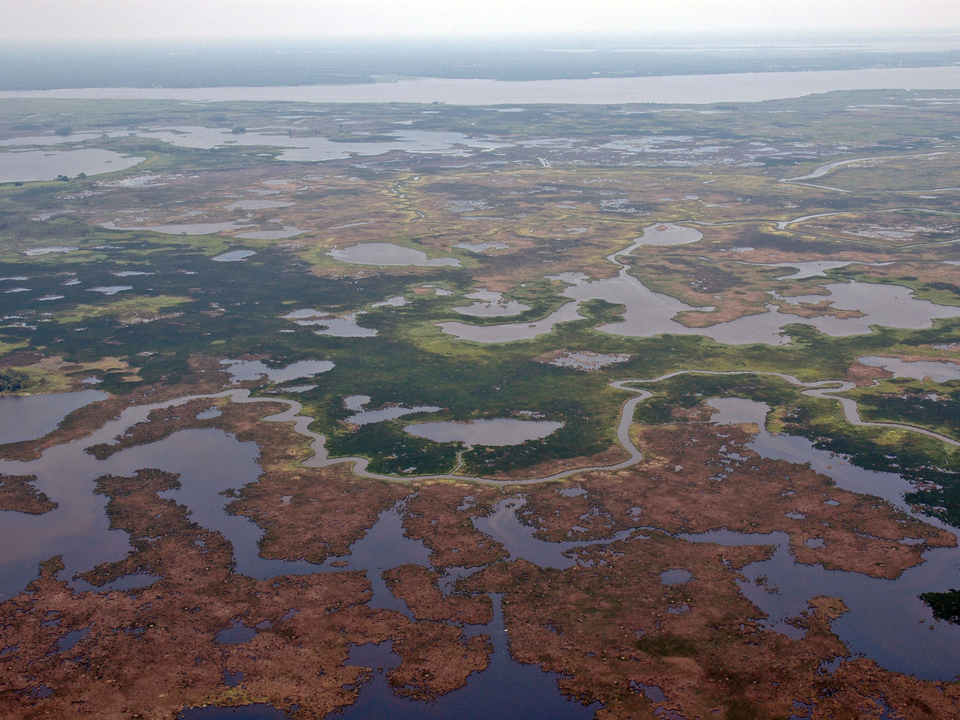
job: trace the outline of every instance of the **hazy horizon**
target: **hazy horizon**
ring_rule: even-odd
[[[883,0],[867,3],[862,0],[771,2],[767,0],[681,0],[668,4],[630,0],[597,0],[586,13],[581,2],[573,0],[490,0],[481,4],[457,0],[410,0],[404,3],[375,0],[356,0],[348,5],[330,0],[275,0],[266,11],[259,0],[137,0],[31,0],[0,0],[0,8],[6,21],[0,29],[0,36],[5,42],[28,43],[59,41],[86,42],[137,40],[358,40],[514,38],[536,34],[562,36],[624,36],[753,34],[922,33],[960,32],[960,5],[953,0],[921,0],[912,4]]]

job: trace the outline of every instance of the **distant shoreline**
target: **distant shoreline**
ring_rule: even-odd
[[[960,90],[960,65],[933,67],[655,76],[644,77],[517,81],[425,78],[366,84],[246,87],[158,88],[93,88],[23,91],[0,91],[0,100],[20,99],[165,100],[199,102],[395,103],[443,103],[453,105],[501,105],[572,104],[593,105],[650,103],[657,104],[709,104],[725,102],[754,102],[794,98],[835,91],[876,90]]]

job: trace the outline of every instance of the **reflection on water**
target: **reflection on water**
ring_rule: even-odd
[[[60,423],[69,413],[96,401],[106,399],[110,395],[96,390],[85,390],[80,392],[27,396],[14,396],[0,397],[0,444],[36,439],[44,436],[56,429]]]
[[[894,377],[921,380],[929,378],[934,382],[947,382],[953,380],[960,380],[960,365],[946,361],[905,361],[901,359],[875,356],[857,358],[860,363],[874,367],[880,367],[893,373]]]
[[[410,304],[403,296],[393,296],[383,301],[371,304],[371,308],[388,307],[403,307]]]
[[[409,415],[421,413],[432,413],[443,409],[437,406],[423,406],[405,407],[401,405],[390,406],[377,410],[362,409],[370,400],[370,396],[351,396],[344,401],[348,409],[356,410],[355,414],[347,418],[344,422],[356,425],[365,425],[395,419]],[[358,398],[366,398],[360,404],[347,402]]]
[[[452,257],[428,259],[426,254],[422,251],[404,247],[389,243],[362,243],[342,249],[335,248],[326,254],[342,262],[353,264],[388,266],[449,266],[460,267],[460,262]]]
[[[37,576],[37,563],[62,553],[66,568],[61,577],[67,579],[98,564],[122,559],[129,550],[127,534],[108,528],[104,496],[94,495],[94,479],[105,474],[131,476],[139,468],[152,467],[180,474],[180,487],[160,494],[188,507],[192,521],[223,534],[233,545],[237,572],[260,579],[287,574],[304,574],[345,569],[365,571],[373,587],[372,605],[409,614],[405,604],[388,591],[381,572],[407,563],[428,566],[431,552],[421,541],[408,538],[403,529],[404,503],[382,512],[374,526],[341,557],[330,557],[322,564],[261,558],[258,544],[264,532],[246,517],[227,514],[225,491],[258,480],[257,446],[216,429],[184,430],[152,444],[125,449],[101,461],[84,452],[85,447],[110,440],[146,418],[150,407],[133,407],[84,440],[49,448],[39,459],[28,462],[0,461],[0,473],[37,476],[36,487],[60,505],[57,509],[37,517],[9,511],[0,514],[0,597],[10,597]],[[773,545],[776,549],[770,559],[745,566],[740,590],[766,614],[765,627],[796,636],[804,632],[787,621],[806,612],[808,600],[820,595],[840,597],[850,609],[831,625],[853,653],[862,653],[885,668],[933,679],[952,679],[960,670],[960,627],[934,620],[930,609],[916,597],[921,593],[943,591],[960,586],[960,549],[938,548],[925,551],[923,564],[906,570],[896,581],[795,563],[786,534],[747,535],[718,530],[682,538],[694,542]],[[807,463],[848,490],[873,494],[908,510],[900,495],[910,486],[896,474],[866,471],[847,464],[844,458],[814,448],[806,439],[768,433],[763,427],[768,407],[750,400],[726,398],[708,400],[717,410],[715,423],[756,423],[761,429],[748,446],[764,457]],[[535,529],[523,524],[517,516],[525,501],[516,495],[497,504],[491,516],[474,518],[475,527],[506,547],[511,559],[523,558],[542,567],[567,568],[579,562],[576,550],[598,542],[547,542],[534,537]],[[484,672],[450,698],[469,699],[470,687],[487,687]],[[677,567],[661,576],[664,583],[685,582],[691,573]],[[506,681],[527,671],[503,657]],[[134,587],[151,582],[149,576],[132,576],[116,581]],[[602,542],[635,541],[630,529]],[[85,583],[71,581],[76,590],[90,589]],[[580,706],[559,706],[576,713]],[[643,397],[632,398],[630,411]],[[551,688],[550,697],[561,702]]]
[[[440,421],[407,425],[404,429],[407,433],[441,443],[460,442],[469,447],[478,445],[485,446],[509,446],[521,444],[526,441],[545,438],[565,425],[561,422],[508,419],[500,419],[477,420],[466,422]]]
[[[796,280],[814,277],[825,277],[828,270],[843,268],[853,264],[875,266],[879,263],[861,263],[853,261],[803,261],[799,262],[763,263],[743,263],[755,267],[782,268],[795,270],[795,272],[776,277],[777,280]]]
[[[106,497],[94,494],[96,478],[106,475],[132,476],[138,468],[156,468],[179,475],[180,487],[159,494],[187,507],[192,521],[208,529],[221,532],[233,546],[236,572],[259,579],[283,575],[309,574],[343,568],[367,571],[374,588],[374,605],[405,610],[405,605],[394,599],[380,578],[380,571],[408,563],[426,564],[430,553],[420,542],[407,539],[401,525],[402,505],[381,513],[378,522],[352,546],[349,556],[329,558],[322,566],[307,562],[262,558],[258,550],[263,531],[248,518],[224,512],[230,498],[224,492],[257,481],[261,471],[257,461],[259,450],[254,442],[242,442],[217,428],[183,430],[153,444],[128,448],[100,461],[83,451],[85,447],[114,438],[133,422],[145,420],[148,410],[134,407],[83,442],[67,443],[46,451],[40,459],[29,462],[0,461],[0,473],[38,476],[34,486],[59,504],[58,508],[39,516],[7,511],[0,514],[0,598],[12,597],[38,575],[38,563],[62,553],[65,568],[60,577],[68,579],[101,563],[121,560],[129,550],[128,537],[123,531],[109,529],[105,511]],[[148,584],[148,576],[135,576],[132,587]],[[89,589],[89,584],[70,581],[77,589]]]
[[[66,253],[78,250],[78,248],[74,246],[48,246],[44,247],[30,249],[23,251],[23,254],[29,256],[39,256],[56,253]]]
[[[297,236],[306,231],[304,231],[292,226],[284,226],[282,229],[276,230],[255,231],[239,233],[237,237],[242,239],[271,240],[283,239]]]
[[[370,718],[389,718],[399,720],[490,720],[588,720],[600,708],[599,704],[585,706],[560,694],[557,685],[559,675],[542,671],[539,667],[517,663],[509,655],[509,636],[504,624],[500,595],[492,594],[494,619],[486,626],[466,626],[467,635],[489,634],[494,648],[488,669],[468,676],[466,686],[429,703],[396,696],[388,685],[385,673],[400,664],[390,642],[353,646],[347,664],[373,669],[373,679],[361,688],[357,702],[343,710],[342,715],[346,720],[358,720]]]
[[[98,292],[103,294],[106,296],[111,296],[121,292],[134,289],[132,286],[127,286],[120,285],[116,286],[101,286],[87,289],[91,292]]]
[[[177,716],[177,720],[289,720],[290,716],[276,708],[265,704],[253,704],[236,707],[202,707],[185,709]]]
[[[55,98],[181,100],[209,102],[262,101],[308,103],[394,102],[423,103],[441,102],[456,105],[523,105],[533,103],[587,104],[755,102],[842,90],[893,89],[960,89],[960,66],[938,67],[743,73],[701,75],[526,81],[502,81],[478,79],[442,79],[430,78],[384,83],[282,87],[154,88],[95,88],[36,91],[0,91],[0,98]],[[255,144],[265,144],[258,137]]]
[[[531,339],[552,332],[555,324],[583,319],[578,310],[578,302],[570,302],[542,320],[531,323],[518,323],[498,325],[477,326],[459,322],[447,322],[439,323],[438,327],[445,333],[451,334],[460,339],[483,343],[500,343]]]
[[[257,629],[253,627],[248,627],[241,621],[237,619],[231,622],[230,626],[219,632],[216,636],[216,642],[222,645],[236,645],[245,643],[253,639],[257,633]]]
[[[797,564],[788,546],[788,537],[785,533],[745,534],[722,530],[694,535],[681,535],[685,540],[732,545],[775,545],[776,549],[771,559],[750,564],[741,570],[746,579],[738,582],[743,594],[768,616],[762,625],[793,637],[802,636],[803,631],[785,621],[805,613],[809,599],[819,596],[840,597],[850,610],[832,622],[832,629],[854,654],[863,654],[886,669],[915,675],[921,679],[952,680],[960,674],[960,626],[934,620],[931,609],[916,596],[922,592],[947,590],[960,584],[958,569],[959,554],[956,548],[940,548],[925,552],[923,564],[907,570],[896,580],[874,578],[856,573],[825,569],[820,565]]]
[[[233,250],[213,257],[212,260],[218,262],[239,262],[256,255],[256,251],[246,250]]]
[[[175,235],[201,235],[212,234],[223,231],[240,229],[251,226],[248,224],[232,222],[212,223],[173,224],[149,226],[120,226],[114,220],[101,224],[104,228],[112,230],[126,230],[145,231]]]
[[[457,322],[438,323],[442,331],[461,339],[484,343],[499,343],[530,339],[551,332],[555,324],[582,319],[577,310],[580,303],[599,299],[625,308],[620,322],[600,325],[597,329],[613,335],[642,338],[665,334],[706,336],[720,343],[736,345],[759,343],[783,346],[791,341],[782,331],[787,324],[809,325],[830,336],[845,336],[871,333],[871,325],[916,329],[931,327],[935,319],[960,317],[960,307],[939,305],[916,298],[910,289],[902,286],[852,282],[828,284],[824,288],[827,294],[782,298],[789,305],[827,301],[833,309],[858,311],[862,317],[839,318],[828,315],[807,318],[783,312],[775,305],[767,305],[766,312],[702,328],[687,327],[673,319],[681,312],[706,312],[714,308],[690,306],[671,296],[653,291],[629,273],[630,266],[619,260],[641,245],[653,243],[647,236],[657,237],[655,227],[666,227],[661,244],[692,241],[694,232],[699,240],[699,232],[690,228],[663,225],[648,227],[641,238],[627,249],[611,254],[607,259],[621,268],[616,277],[591,281],[585,274],[569,272],[547,278],[568,284],[561,294],[572,301],[538,322],[480,326]],[[816,268],[808,267],[800,269],[816,275]]]
[[[698,242],[703,236],[696,228],[681,226],[670,223],[651,225],[645,228],[642,236],[636,239],[634,244],[622,253],[629,254],[635,249],[642,246],[668,246]]]
[[[464,315],[480,317],[502,317],[516,315],[530,309],[530,306],[514,301],[504,301],[501,293],[484,290],[480,290],[466,295],[465,298],[478,301],[469,306],[453,307],[454,311]]]
[[[577,565],[576,550],[600,544],[605,544],[626,539],[632,534],[632,530],[621,531],[609,539],[601,541],[575,541],[553,542],[541,540],[535,537],[536,529],[521,522],[516,512],[526,504],[526,499],[521,497],[512,497],[496,504],[490,517],[472,517],[475,527],[504,546],[510,554],[509,560],[523,559],[542,567],[564,569]]]
[[[317,136],[293,136],[289,133],[250,131],[243,133],[233,133],[230,129],[182,126],[153,130],[137,130],[137,136],[154,138],[177,146],[204,149],[228,146],[260,146],[283,148],[276,157],[280,160],[295,162],[315,162],[348,158],[352,155],[374,156],[396,151],[463,156],[470,153],[463,148],[489,150],[504,147],[504,143],[486,139],[473,138],[457,132],[409,130],[393,133],[395,139],[375,142],[366,141],[340,142]]]
[[[317,327],[316,334],[337,337],[371,337],[377,335],[377,330],[359,326],[357,322],[357,316],[364,313],[360,311],[346,314],[340,317],[333,316],[327,312],[308,308],[291,312],[281,317],[293,321],[298,325],[304,327]]]
[[[0,152],[0,182],[52,181],[60,175],[72,178],[81,173],[88,175],[95,175],[126,170],[144,161],[144,157],[126,157],[112,151],[94,148],[73,150],[64,150]]]
[[[236,210],[257,210],[283,208],[292,206],[296,203],[286,201],[268,200],[240,200],[224,206],[224,209],[231,211]]]
[[[690,571],[680,568],[666,570],[659,574],[659,577],[663,585],[668,585],[683,584],[691,580],[693,576]]]
[[[311,378],[317,375],[332,370],[335,366],[334,362],[323,360],[305,360],[292,363],[280,368],[270,368],[261,361],[250,361],[226,359],[219,362],[225,366],[234,383],[245,381],[259,380],[265,377],[275,384],[303,378]]]
[[[931,609],[917,597],[920,593],[944,591],[960,586],[960,548],[934,548],[923,553],[923,564],[908,569],[896,581],[797,563],[789,549],[786,533],[744,534],[721,530],[697,535],[681,535],[687,540],[734,545],[777,545],[777,549],[771,559],[749,565],[742,570],[747,580],[739,583],[744,595],[768,615],[766,626],[792,636],[803,632],[785,621],[805,612],[809,600],[820,595],[841,598],[851,610],[833,622],[832,628],[853,653],[862,653],[886,669],[912,674],[925,679],[954,679],[960,672],[960,626],[934,620]],[[764,428],[768,407],[763,403],[737,398],[713,398],[706,402],[719,410],[712,422],[724,424],[755,423],[762,429],[747,446],[762,457],[809,465],[816,471],[831,478],[839,487],[856,493],[875,495],[914,515],[901,496],[913,488],[897,474],[864,470],[849,463],[847,459],[816,448],[805,438],[771,434]],[[924,521],[956,533],[956,529],[924,516]],[[758,584],[757,578],[769,578]]]
[[[405,602],[393,596],[382,577],[382,572],[402,565],[413,564],[428,567],[431,551],[420,541],[408,538],[402,526],[402,519],[405,509],[402,501],[392,508],[380,513],[377,523],[361,538],[352,544],[348,555],[328,558],[322,569],[333,571],[339,569],[364,570],[372,586],[373,596],[369,605],[376,608],[392,609],[411,616]]]
[[[800,465],[808,464],[817,473],[827,476],[843,489],[860,494],[878,496],[902,511],[912,514],[912,510],[903,499],[903,495],[914,490],[913,486],[897,474],[863,469],[851,463],[849,458],[816,448],[813,442],[804,437],[769,433],[765,427],[765,420],[770,408],[766,404],[741,398],[710,398],[707,403],[718,410],[711,420],[716,424],[739,424],[748,423],[756,425],[761,429],[746,446],[765,458],[781,460]],[[924,522],[930,522],[929,518],[923,517]]]

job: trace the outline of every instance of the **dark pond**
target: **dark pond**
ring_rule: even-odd
[[[344,710],[343,717],[349,720],[388,718],[399,720],[526,720],[576,720],[593,718],[599,704],[584,706],[561,695],[557,687],[557,675],[543,672],[539,667],[517,663],[508,654],[509,637],[504,626],[500,595],[493,594],[494,618],[490,624],[483,626],[468,626],[467,635],[488,634],[494,647],[489,666],[484,672],[470,675],[465,687],[429,703],[402,698],[394,695],[387,682],[386,672],[399,664],[399,658],[393,653],[391,643],[353,647],[348,663],[373,669],[372,681],[361,690],[357,703]]]
[[[0,397],[0,444],[36,439],[42,437],[56,429],[62,420],[71,412],[94,402],[109,397],[106,393],[94,390],[85,390],[78,392],[45,395]]]

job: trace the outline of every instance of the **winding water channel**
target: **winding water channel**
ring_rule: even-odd
[[[346,556],[329,558],[322,564],[261,558],[257,544],[263,531],[245,517],[226,514],[223,491],[257,481],[259,447],[213,428],[184,430],[154,443],[125,449],[102,461],[83,451],[96,443],[111,442],[136,423],[146,421],[152,409],[179,405],[198,398],[228,398],[235,403],[276,402],[287,408],[265,419],[272,422],[292,422],[297,431],[311,438],[314,455],[302,463],[310,468],[350,462],[361,477],[401,482],[441,479],[467,480],[512,487],[555,480],[593,470],[631,467],[643,458],[629,436],[634,409],[652,393],[635,386],[655,384],[692,371],[679,371],[656,378],[614,381],[610,386],[634,394],[624,403],[618,425],[618,439],[630,457],[613,466],[573,469],[547,476],[510,481],[442,475],[401,478],[370,473],[363,458],[329,458],[323,435],[308,430],[312,418],[301,415],[302,405],[290,399],[252,398],[248,389],[238,389],[130,408],[85,439],[52,447],[34,461],[0,461],[0,474],[37,476],[35,486],[60,505],[57,509],[39,516],[0,512],[0,598],[19,593],[36,575],[39,562],[61,553],[66,567],[60,576],[79,590],[95,589],[73,577],[99,564],[122,559],[130,549],[126,533],[108,528],[104,497],[93,494],[95,478],[106,474],[131,475],[139,468],[154,467],[180,474],[181,487],[163,494],[188,507],[193,521],[222,533],[233,545],[237,571],[257,578],[352,569],[365,571],[373,586],[372,605],[409,613],[404,603],[390,594],[381,577],[383,570],[407,563],[429,564],[429,549],[405,536],[402,525],[403,504],[387,511]],[[960,548],[928,549],[921,565],[909,569],[895,581],[797,563],[789,550],[787,534],[742,535],[719,528],[700,536],[680,536],[692,542],[773,545],[776,549],[771,559],[745,566],[740,589],[767,617],[764,625],[774,631],[797,634],[788,620],[802,613],[811,597],[828,595],[842,598],[850,610],[833,623],[833,629],[852,652],[869,656],[883,667],[927,678],[952,679],[960,673],[960,626],[934,621],[930,609],[916,597],[920,592],[943,591],[960,585]],[[809,464],[847,490],[876,495],[913,515],[901,496],[910,487],[899,475],[861,470],[817,449],[805,438],[772,435],[763,428],[767,407],[752,401],[726,398],[708,401],[719,410],[714,422],[756,422],[761,429],[749,446],[762,456]],[[547,567],[570,567],[579,562],[577,550],[594,542],[551,543],[539,539],[517,516],[524,498],[509,494],[490,517],[476,519],[476,527],[506,547],[511,558],[523,558]],[[703,374],[768,375],[798,386],[807,395],[839,401],[849,422],[864,426],[889,425],[862,421],[853,400],[837,396],[853,385],[835,381],[803,382],[787,374],[740,372]],[[153,582],[151,577],[128,576],[103,589],[124,589]],[[632,529],[602,542],[634,541]],[[907,428],[958,446],[957,441],[917,428]],[[920,519],[956,534],[958,530],[926,517]],[[762,577],[779,592],[771,593],[756,583]]]
[[[833,309],[856,311],[860,316],[842,318],[829,315],[803,317],[782,311],[777,305],[767,304],[765,312],[703,327],[689,327],[675,320],[679,313],[708,312],[715,308],[691,306],[670,295],[653,291],[630,273],[631,265],[625,262],[637,248],[647,245],[671,245],[698,242],[702,236],[696,229],[672,224],[648,225],[633,244],[608,256],[607,260],[620,268],[616,277],[592,280],[583,273],[567,272],[546,278],[567,284],[560,294],[569,301],[543,319],[530,323],[523,322],[483,325],[452,321],[437,323],[440,330],[458,339],[485,344],[494,344],[527,340],[552,332],[556,324],[584,319],[578,311],[582,303],[596,299],[623,306],[622,321],[599,325],[596,330],[621,337],[643,338],[666,334],[704,336],[722,344],[737,345],[753,344],[788,345],[792,339],[783,331],[787,325],[796,324],[811,326],[820,332],[836,337],[871,333],[874,325],[917,329],[931,327],[935,319],[960,317],[960,308],[937,304],[916,298],[912,290],[903,286],[860,282],[834,283],[823,286],[827,294],[790,297],[785,300],[789,304],[829,302]],[[819,275],[827,264],[783,264],[799,271],[781,279],[798,279]]]

